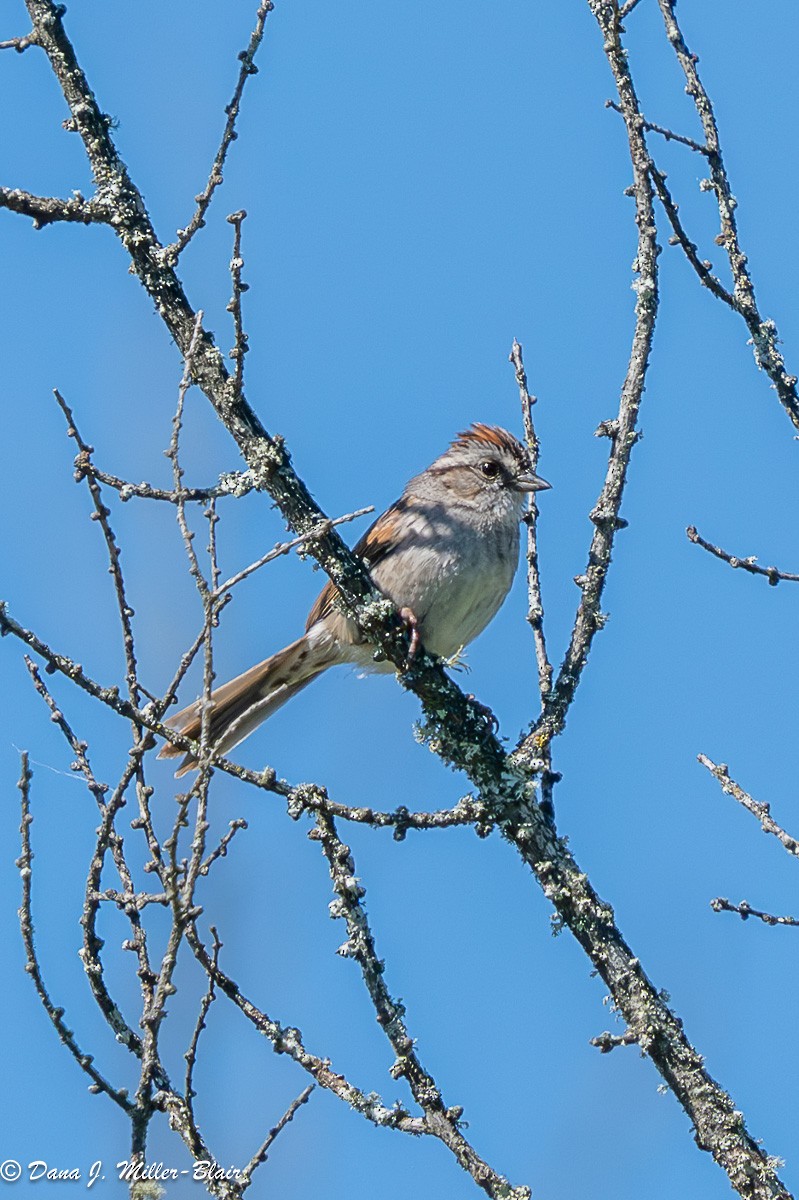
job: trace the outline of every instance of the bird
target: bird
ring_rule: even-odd
[[[520,524],[527,506],[528,495],[552,486],[534,472],[527,448],[504,428],[476,422],[455,437],[445,452],[406,485],[399,499],[374,521],[355,547],[377,588],[395,604],[410,631],[409,657],[415,656],[421,643],[427,652],[444,660],[454,659],[493,619],[509,592],[519,563]],[[238,745],[259,725],[331,666],[349,663],[366,670],[388,672],[395,669],[391,662],[374,660],[374,649],[336,603],[338,592],[329,580],[311,608],[302,637],[211,692],[207,743],[214,754],[224,754]],[[199,699],[169,720],[169,727],[192,740],[200,739],[202,703]],[[175,773],[178,777],[199,766],[195,755],[188,752]],[[159,758],[176,758],[185,752],[169,742],[160,750]]]

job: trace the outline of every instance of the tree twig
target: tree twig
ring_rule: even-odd
[[[609,1031],[605,1031],[601,1034],[591,1039],[590,1044],[600,1050],[603,1054],[609,1052],[618,1047],[637,1044],[638,1039],[629,1029],[622,1034],[613,1034]]]
[[[242,280],[243,263],[241,247],[243,221],[246,217],[246,211],[241,210],[228,216],[227,221],[234,226],[234,245],[230,267],[233,293],[226,309],[232,314],[234,323],[234,345],[228,356],[235,362],[234,379],[234,388],[238,394],[243,390],[244,361],[248,348],[248,337],[243,328],[242,303],[242,295],[250,286]]]
[[[771,817],[769,804],[756,800],[746,792],[731,778],[726,764],[716,764],[706,755],[698,754],[698,761],[716,778],[724,793],[731,796],[758,819],[764,832],[776,837],[782,844],[788,853],[799,858],[799,842],[789,834]]]
[[[269,1150],[278,1136],[294,1118],[298,1111],[308,1100],[314,1090],[315,1085],[311,1084],[306,1087],[290,1104],[285,1112],[270,1130],[262,1144],[241,1172],[238,1181],[242,1194],[251,1183],[253,1174],[257,1167],[266,1161]]]
[[[611,559],[616,531],[627,524],[619,516],[633,447],[639,438],[636,427],[654,335],[658,303],[658,253],[649,160],[638,100],[622,43],[618,7],[607,0],[587,0],[602,32],[605,52],[612,71],[627,132],[633,168],[632,193],[635,199],[638,242],[635,264],[636,320],[629,360],[616,418],[603,424],[597,432],[611,440],[611,449],[604,483],[597,502],[589,517],[595,526],[585,572],[575,580],[581,592],[570,643],[542,713],[517,750],[525,763],[533,761],[563,728],[595,636],[607,620],[600,607]]]
[[[31,847],[30,828],[33,818],[30,812],[30,787],[32,776],[27,753],[21,754],[21,773],[18,785],[21,797],[21,856],[17,863],[22,881],[22,901],[19,913],[20,924],[26,959],[26,971],[31,979],[41,1002],[57,1033],[59,1039],[70,1052],[77,1063],[92,1081],[91,1091],[106,1094],[127,1114],[133,1113],[133,1106],[126,1090],[116,1088],[93,1066],[93,1057],[83,1052],[78,1045],[72,1032],[64,1021],[64,1010],[53,1003],[44,982],[35,946],[31,899],[33,853]]]
[[[315,829],[308,836],[320,842],[328,864],[337,900],[331,905],[330,916],[344,918],[349,936],[338,953],[354,958],[360,968],[380,1026],[388,1040],[396,1057],[390,1072],[394,1078],[405,1077],[416,1101],[423,1110],[426,1130],[444,1143],[459,1163],[488,1195],[496,1200],[530,1200],[530,1188],[512,1186],[479,1157],[459,1128],[462,1108],[448,1108],[435,1081],[422,1064],[404,1021],[404,1006],[392,997],[385,982],[383,962],[378,958],[372,933],[362,901],[365,891],[357,879],[350,849],[338,837],[333,819],[324,813],[317,813]]]
[[[698,532],[694,526],[689,526],[686,530],[688,539],[735,569],[742,569],[751,574],[766,577],[771,586],[776,586],[780,581],[793,582],[799,582],[799,574],[782,571],[775,567],[763,567],[758,564],[755,557],[740,558],[705,540]]]
[[[749,330],[757,363],[769,376],[780,400],[795,428],[799,429],[799,396],[796,389],[797,379],[786,371],[783,357],[778,348],[779,338],[775,321],[762,318],[756,300],[753,282],[747,266],[747,257],[741,249],[735,213],[737,202],[732,192],[722,154],[718,128],[712,103],[699,75],[697,56],[689,50],[676,16],[674,0],[658,0],[667,36],[686,79],[686,91],[692,99],[703,130],[710,169],[710,178],[704,182],[705,189],[715,191],[721,226],[719,241],[726,249],[733,281],[732,306],[743,318]]]
[[[704,156],[708,154],[707,147],[687,136],[679,134],[672,130],[641,117],[641,127],[649,132],[653,132],[663,137],[667,141],[675,141]],[[608,98],[606,107],[622,115],[622,110],[618,103]]]
[[[795,927],[799,926],[799,919],[789,916],[780,916],[768,913],[754,908],[745,899],[736,905],[725,898],[718,897],[710,901],[711,908],[716,912],[725,911],[738,914],[742,920],[746,920],[750,917],[755,917],[770,926],[782,925]]]
[[[83,224],[107,224],[111,222],[112,214],[108,206],[96,199],[87,201],[78,193],[67,199],[39,196],[23,190],[0,187],[0,207],[31,218],[36,229],[41,229],[50,224],[57,222],[67,222]]]
[[[247,49],[239,54],[241,66],[233,96],[226,108],[226,121],[221,141],[215,157],[204,189],[196,198],[197,208],[186,227],[177,231],[178,235],[175,242],[165,247],[161,252],[165,262],[172,266],[176,264],[179,256],[205,222],[205,217],[217,188],[223,181],[223,168],[230,146],[236,138],[235,126],[239,113],[243,92],[248,79],[258,72],[254,60],[262,40],[267,16],[274,6],[271,0],[261,0],[256,15],[256,20]]]

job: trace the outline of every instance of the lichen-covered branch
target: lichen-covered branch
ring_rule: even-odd
[[[799,396],[796,391],[797,379],[786,370],[783,357],[778,348],[779,340],[776,324],[772,319],[763,319],[756,301],[754,285],[747,264],[747,257],[741,247],[735,212],[738,203],[732,191],[723,158],[718,128],[713,105],[699,75],[697,56],[689,50],[676,16],[674,0],[658,0],[667,36],[686,79],[686,91],[693,100],[702,128],[706,144],[710,175],[704,186],[715,193],[721,225],[718,241],[726,250],[733,281],[732,306],[744,319],[750,334],[757,363],[771,379],[780,401],[794,426],[799,430]]]
[[[587,0],[602,33],[605,53],[615,82],[626,129],[633,168],[632,194],[635,201],[637,231],[635,324],[630,355],[616,418],[601,425],[598,433],[611,439],[611,449],[604,484],[590,518],[595,526],[584,573],[575,580],[582,593],[567,651],[540,717],[518,748],[519,758],[526,763],[534,762],[563,727],[596,633],[607,620],[600,607],[611,559],[616,531],[626,524],[619,516],[632,450],[639,437],[636,427],[654,335],[658,301],[658,247],[648,157],[639,104],[621,38],[621,20],[617,4],[611,0]]]
[[[112,214],[106,206],[95,199],[87,201],[78,193],[67,199],[38,196],[18,188],[0,187],[0,208],[32,218],[35,228],[39,229],[56,222],[69,222],[87,225],[94,224],[111,224]]]
[[[53,1003],[44,982],[35,946],[32,910],[32,865],[33,855],[31,846],[30,827],[33,820],[30,810],[30,788],[32,777],[28,755],[24,752],[21,756],[21,773],[18,786],[21,794],[21,853],[18,865],[22,882],[22,901],[20,909],[20,925],[26,957],[26,971],[31,979],[41,1002],[57,1033],[59,1040],[64,1044],[80,1067],[92,1079],[91,1091],[107,1094],[125,1113],[132,1114],[133,1106],[125,1089],[115,1087],[95,1068],[93,1057],[82,1051],[64,1020],[64,1010]]]
[[[776,837],[784,847],[788,853],[799,858],[799,841],[786,832],[771,816],[769,804],[756,800],[746,792],[731,778],[726,764],[716,764],[707,755],[699,754],[697,759],[717,780],[725,794],[730,795],[759,821],[764,832]]]
[[[299,1030],[294,1027],[284,1026],[270,1017],[245,995],[233,979],[225,972],[208,952],[195,926],[191,924],[187,933],[189,945],[206,973],[261,1034],[268,1039],[276,1053],[288,1055],[322,1087],[329,1090],[375,1125],[390,1128],[417,1135],[427,1132],[423,1119],[412,1117],[399,1103],[389,1109],[375,1092],[365,1093],[353,1085],[342,1075],[333,1070],[329,1060],[315,1055],[306,1050]]]
[[[423,1110],[426,1131],[438,1138],[449,1148],[459,1163],[492,1200],[531,1200],[528,1187],[513,1187],[478,1156],[458,1126],[463,1109],[446,1107],[436,1082],[420,1061],[414,1040],[410,1037],[404,1019],[404,1006],[392,997],[385,982],[383,962],[378,958],[372,933],[362,901],[365,891],[358,881],[349,847],[339,839],[333,818],[318,812],[315,827],[308,836],[320,842],[328,864],[336,899],[330,906],[331,917],[346,920],[348,937],[338,953],[354,958],[358,964],[374,1007],[377,1020],[392,1048],[396,1058],[390,1072],[394,1078],[405,1077],[416,1101]]]

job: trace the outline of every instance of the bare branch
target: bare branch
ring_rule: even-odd
[[[788,853],[799,858],[799,842],[785,831],[770,815],[770,807],[767,803],[759,802],[746,792],[731,778],[726,764],[716,764],[704,754],[698,754],[698,761],[716,778],[725,794],[730,795],[759,820],[763,831],[778,838]]]
[[[374,511],[374,506],[370,505],[331,520],[327,518],[321,521],[309,533],[286,542],[279,543],[262,557],[234,575],[215,588],[215,595],[219,596],[231,589],[254,572],[275,559],[288,553],[293,549],[303,547],[307,549],[308,545],[317,538],[324,535],[332,528],[359,518]]]
[[[666,184],[666,176],[650,161],[650,174],[653,180],[657,194],[673,230],[673,235],[669,240],[671,244],[680,246],[703,285],[724,303],[734,308],[735,302],[732,295],[712,272],[710,263],[699,258],[697,246],[690,239],[681,222],[677,205],[674,201]]]
[[[526,520],[528,530],[527,543],[528,622],[532,628],[537,662],[540,705],[542,713],[551,697],[553,667],[548,655],[544,630],[544,611],[539,566],[537,528],[538,511],[535,494],[531,492]],[[513,366],[519,390],[525,436],[533,471],[537,470],[540,446],[533,422],[533,405],[538,401],[529,391],[521,344],[514,338],[509,360]],[[551,744],[547,743],[540,748],[541,766],[541,806],[550,819],[554,819],[553,785],[559,777],[552,772]]]
[[[658,302],[657,241],[649,167],[650,160],[641,124],[640,108],[622,43],[618,7],[607,0],[589,0],[589,6],[602,31],[605,52],[615,81],[630,148],[634,180],[631,192],[635,199],[638,242],[636,261],[636,321],[629,361],[621,393],[618,414],[612,422],[604,422],[598,432],[611,439],[611,451],[602,491],[590,517],[595,527],[584,574],[574,580],[582,592],[568,649],[541,716],[518,748],[523,761],[532,763],[563,728],[596,632],[606,621],[600,605],[609,569],[616,531],[626,524],[619,516],[632,449],[639,437],[636,427],[653,340]]]
[[[799,582],[799,574],[785,572],[773,567],[763,567],[758,565],[755,557],[740,558],[729,553],[701,537],[693,525],[686,528],[686,534],[691,542],[698,545],[716,557],[726,562],[734,569],[742,569],[752,574],[766,577],[771,586],[776,586],[780,581],[793,582]]]
[[[780,400],[795,428],[799,429],[799,396],[796,389],[797,379],[786,371],[783,357],[778,348],[778,333],[774,320],[762,318],[755,297],[754,287],[747,265],[747,258],[741,249],[735,213],[737,202],[732,192],[723,159],[717,125],[713,106],[699,76],[697,56],[688,49],[676,16],[674,0],[658,0],[668,38],[686,78],[686,90],[693,100],[704,133],[711,177],[700,185],[715,192],[720,216],[721,230],[718,240],[726,249],[733,280],[733,307],[743,318],[749,330],[757,363],[771,379]]]
[[[612,1034],[608,1031],[605,1031],[596,1037],[590,1039],[590,1044],[599,1049],[604,1054],[618,1047],[637,1044],[638,1039],[631,1031],[627,1030],[621,1035]]]
[[[640,2],[640,0],[626,0],[626,2],[621,5],[619,12],[620,17],[623,19],[635,9]]]
[[[369,807],[350,806],[330,799],[325,789],[315,785],[300,785],[287,792],[289,815],[296,820],[304,812],[323,812],[333,817],[379,828],[394,827],[394,840],[403,841],[409,830],[442,829],[465,825],[474,825],[478,836],[487,837],[496,824],[496,818],[485,802],[468,796],[461,798],[453,808],[430,812],[411,812],[403,805],[389,813]],[[255,778],[247,781],[257,785]]]
[[[271,0],[261,0],[256,15],[256,21],[247,49],[239,54],[241,66],[233,97],[225,110],[227,118],[220,144],[215,157],[204,189],[196,198],[197,208],[186,228],[177,231],[178,236],[175,242],[165,247],[161,253],[166,263],[172,267],[176,264],[179,256],[197,232],[205,223],[204,219],[216,189],[223,181],[222,172],[229,148],[237,136],[235,126],[239,113],[242,96],[248,78],[258,72],[254,59],[262,40],[267,16],[274,6]]]
[[[83,224],[109,224],[113,218],[109,207],[97,199],[87,200],[78,192],[68,199],[38,196],[23,190],[0,187],[0,207],[24,216],[32,217],[35,229],[39,229],[56,222],[67,222]]]
[[[738,914],[744,921],[751,916],[759,919],[764,923],[771,926],[780,925],[799,927],[799,919],[788,916],[778,916],[754,908],[745,900],[736,905],[731,903],[728,899],[718,897],[710,901],[711,908],[716,912],[726,911]]]
[[[234,389],[239,394],[243,388],[244,359],[248,349],[248,338],[243,328],[242,307],[242,295],[250,286],[242,281],[243,260],[241,250],[242,225],[247,214],[243,209],[228,216],[227,221],[234,226],[234,245],[230,268],[232,280],[233,295],[226,309],[233,315],[234,325],[234,345],[228,356],[235,362]]]
[[[20,53],[31,47],[39,45],[35,30],[27,35],[2,41],[0,41],[0,50],[8,49],[12,49]]]
[[[358,882],[349,848],[338,837],[333,819],[320,812],[309,837],[320,842],[329,866],[332,883],[337,899],[330,907],[331,917],[345,919],[349,936],[338,952],[346,957],[352,957],[359,965],[380,1026],[387,1038],[396,1057],[390,1073],[394,1079],[405,1076],[416,1101],[423,1110],[426,1130],[441,1140],[453,1154],[459,1163],[489,1196],[498,1200],[529,1200],[531,1193],[527,1187],[514,1188],[478,1156],[459,1128],[462,1109],[446,1107],[435,1081],[422,1065],[404,1022],[404,1006],[390,995],[384,979],[384,964],[377,956],[373,938],[362,900],[365,890]]]
[[[332,1069],[329,1060],[317,1057],[305,1049],[300,1031],[296,1028],[284,1026],[275,1021],[248,999],[237,985],[210,956],[193,923],[187,931],[187,939],[196,957],[207,974],[214,979],[218,987],[239,1009],[261,1034],[268,1039],[277,1053],[287,1054],[312,1077],[320,1086],[329,1090],[375,1125],[414,1134],[422,1134],[428,1131],[423,1119],[413,1118],[398,1104],[389,1109],[375,1092],[365,1094]]]
[[[314,1084],[307,1086],[291,1103],[286,1111],[271,1129],[263,1143],[240,1174],[238,1181],[242,1194],[252,1182],[252,1176],[256,1168],[267,1160],[269,1150],[283,1129],[291,1122],[298,1111],[309,1099],[314,1089]]]
[[[21,794],[21,855],[17,863],[22,881],[22,901],[19,913],[20,924],[26,959],[26,971],[32,980],[40,1000],[57,1033],[59,1040],[65,1045],[81,1068],[92,1080],[91,1091],[106,1094],[129,1115],[133,1110],[133,1106],[125,1089],[114,1088],[94,1066],[92,1056],[84,1053],[77,1044],[73,1033],[63,1020],[64,1010],[53,1003],[44,983],[35,947],[31,902],[32,872],[32,853],[30,835],[30,826],[33,820],[30,810],[30,785],[32,777],[27,752],[21,755],[21,774],[18,786]]]
[[[527,546],[528,592],[529,603],[527,619],[533,631],[539,679],[539,689],[542,707],[549,696],[552,681],[553,669],[548,657],[543,625],[544,613],[541,588],[537,541],[537,523],[538,511],[534,493],[530,493],[527,520],[528,533]],[[514,339],[509,360],[514,367],[517,385],[519,389],[526,443],[530,455],[533,472],[537,470],[540,446],[534,426],[532,411],[536,398],[529,393],[526,373],[523,361],[522,346]]]
[[[186,1062],[186,1071],[184,1087],[184,1093],[187,1117],[195,1135],[197,1130],[193,1106],[193,1100],[197,1093],[194,1089],[193,1082],[200,1036],[206,1027],[206,1020],[210,1009],[216,998],[216,986],[214,976],[209,974],[207,988],[202,998],[196,1022],[192,1034],[189,1046],[184,1055]],[[212,959],[215,968],[218,967],[218,956],[220,945],[215,938]]]
[[[79,448],[80,476],[86,479],[94,506],[93,516],[100,525],[106,545],[109,563],[109,570],[113,579],[118,611],[121,621],[126,669],[126,680],[131,703],[135,705],[140,701],[137,680],[137,668],[132,620],[134,613],[127,600],[125,585],[120,563],[121,551],[109,520],[110,511],[103,502],[101,489],[94,472],[91,458],[92,448],[81,438],[72,411],[57,389],[53,393],[66,419],[68,435],[74,439]]]
[[[707,147],[684,135],[679,134],[668,128],[657,124],[641,117],[641,127],[647,131],[656,133],[664,137],[666,141],[675,141],[704,156],[708,155]],[[605,103],[606,107],[622,115],[622,109],[615,101],[608,99]]]
[[[255,489],[256,483],[249,472],[230,472],[220,477],[220,483],[214,487],[204,488],[181,488],[180,493],[167,489],[157,488],[145,482],[135,484],[93,467],[93,473],[97,480],[117,491],[122,501],[126,502],[134,497],[167,502],[177,505],[181,500],[185,503],[192,502],[206,502],[228,496],[242,497]],[[76,478],[80,475],[80,464],[76,462]]]
[[[239,831],[249,828],[247,820],[242,818],[238,818],[231,821],[228,829],[221,839],[219,843],[202,862],[199,873],[206,876],[214,862],[227,855],[227,850],[232,840]]]

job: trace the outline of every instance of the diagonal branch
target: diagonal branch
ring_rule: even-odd
[[[215,157],[204,189],[196,198],[197,208],[185,229],[179,229],[176,241],[162,249],[163,259],[173,266],[177,263],[179,256],[195,235],[205,225],[205,217],[217,188],[223,181],[223,169],[230,146],[237,136],[235,128],[244,89],[249,78],[258,72],[254,60],[263,38],[265,23],[268,15],[274,7],[272,0],[261,0],[256,15],[256,20],[247,49],[239,54],[241,66],[233,96],[225,111],[227,117],[221,141]]]
[[[648,152],[642,127],[640,109],[621,39],[618,6],[606,0],[589,0],[589,6],[601,28],[607,58],[615,80],[631,153],[634,180],[632,190],[635,201],[638,242],[635,264],[636,320],[626,375],[622,386],[618,414],[612,422],[604,422],[598,433],[611,439],[611,449],[604,485],[590,517],[595,527],[584,574],[575,579],[582,593],[568,649],[539,719],[519,746],[519,755],[527,763],[533,762],[563,728],[595,635],[605,622],[601,602],[610,564],[616,531],[626,525],[619,516],[632,449],[639,437],[636,427],[653,340],[658,303],[658,253]]]
[[[697,759],[717,780],[725,794],[730,795],[760,821],[763,831],[778,838],[788,853],[799,858],[799,842],[789,834],[770,816],[770,805],[756,800],[746,792],[731,778],[726,764],[716,764],[704,754],[700,754]]]
[[[284,1026],[271,1018],[244,994],[237,984],[219,965],[208,951],[192,922],[187,931],[187,939],[195,956],[206,973],[262,1035],[266,1037],[277,1054],[286,1054],[309,1074],[322,1087],[329,1090],[375,1125],[418,1135],[427,1132],[424,1120],[412,1117],[398,1104],[389,1109],[375,1092],[366,1094],[333,1069],[329,1059],[323,1059],[306,1050],[299,1030],[293,1027]],[[218,942],[216,932],[212,930],[216,949]]]
[[[718,240],[726,250],[734,285],[731,305],[743,318],[749,330],[757,364],[769,375],[780,401],[795,427],[799,430],[799,399],[796,377],[787,372],[782,355],[778,349],[779,337],[774,321],[762,317],[756,301],[753,281],[747,267],[747,257],[741,248],[735,212],[737,202],[732,192],[722,154],[718,128],[712,103],[699,75],[697,56],[689,50],[676,16],[674,0],[658,0],[667,36],[685,76],[687,92],[692,99],[703,130],[710,169],[710,179],[705,182],[705,188],[715,192],[720,217],[721,229]]]
[[[514,1188],[480,1158],[463,1135],[459,1126],[462,1109],[446,1107],[437,1084],[421,1063],[404,1021],[404,1005],[392,998],[384,979],[384,964],[377,956],[373,937],[362,901],[364,890],[358,883],[350,850],[338,837],[333,819],[320,812],[309,836],[319,841],[327,859],[336,899],[330,907],[331,916],[345,918],[349,937],[338,953],[354,958],[359,965],[379,1023],[389,1042],[396,1057],[390,1072],[394,1078],[405,1077],[416,1101],[423,1110],[426,1130],[445,1144],[459,1163],[489,1196],[498,1200],[530,1200],[530,1190],[525,1187]]]
[[[791,573],[782,571],[773,566],[765,567],[760,566],[754,557],[740,558],[705,540],[698,532],[693,525],[686,528],[686,534],[691,542],[699,546],[721,560],[727,562],[733,569],[742,569],[751,574],[766,577],[771,586],[776,586],[780,581],[793,582],[799,582],[799,574]]]
[[[305,1087],[301,1093],[292,1101],[285,1112],[270,1130],[263,1143],[240,1173],[238,1180],[239,1186],[242,1193],[250,1186],[255,1169],[267,1159],[269,1150],[278,1136],[294,1118],[298,1111],[309,1099],[314,1089],[314,1084]]]

